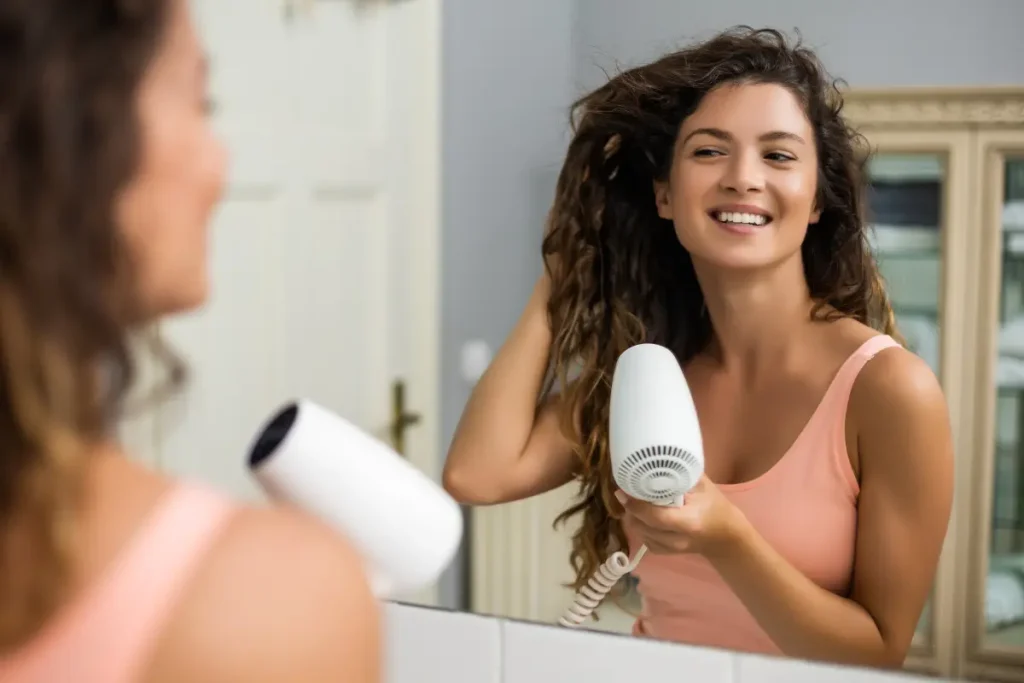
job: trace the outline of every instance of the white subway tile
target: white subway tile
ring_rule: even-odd
[[[471,614],[392,603],[386,603],[384,608],[385,632],[385,683],[501,683],[501,625],[499,620]]]
[[[791,658],[747,655],[737,655],[738,662],[736,683],[941,683],[938,679],[877,669],[823,664]]]
[[[648,681],[655,683],[684,680],[705,683],[733,683],[734,655],[725,651],[671,644],[625,635],[603,633],[521,622],[505,621],[503,625],[503,683],[567,683],[571,681],[586,681],[590,683]]]

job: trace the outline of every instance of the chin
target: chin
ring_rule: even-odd
[[[202,308],[207,303],[209,296],[208,286],[205,280],[194,280],[184,287],[180,287],[166,293],[162,296],[155,298],[154,317],[163,317],[190,313]]]
[[[723,240],[716,235],[701,235],[703,239],[687,240],[690,244],[682,241],[698,268],[702,266],[719,270],[752,272],[774,269],[794,258],[799,259],[801,246],[799,241],[773,239],[776,235],[764,234],[761,238],[735,240],[730,236]]]
[[[694,260],[717,270],[735,272],[756,272],[770,269],[778,265],[780,259],[761,255],[749,254],[715,254],[713,255],[694,256]]]
[[[209,284],[205,272],[198,275],[186,278],[176,276],[174,284],[158,285],[151,280],[140,289],[128,313],[129,325],[133,329],[147,326],[164,318],[192,312],[203,307],[209,298]]]
[[[205,306],[209,298],[209,291],[205,282],[200,286],[192,287],[188,292],[183,292],[174,309],[171,313],[188,313],[200,309]]]
[[[720,244],[716,239],[707,243],[691,246],[684,244],[698,268],[702,266],[723,270],[742,271],[754,271],[769,268],[783,260],[777,250],[772,245],[749,242],[745,244]]]

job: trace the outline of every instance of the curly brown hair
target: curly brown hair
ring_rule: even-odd
[[[653,182],[668,179],[681,122],[694,112],[706,94],[725,83],[767,83],[783,85],[798,98],[814,131],[819,163],[816,201],[822,217],[802,243],[803,266],[817,318],[850,317],[895,336],[894,316],[869,245],[866,217],[867,145],[843,118],[840,86],[830,78],[814,53],[776,30],[740,26],[642,66],[626,70],[572,104],[572,137],[560,175],[543,245],[544,264],[552,280],[548,310],[553,337],[551,353],[552,370],[544,394],[561,385],[563,429],[575,443],[580,469],[579,501],[556,518],[556,525],[582,512],[582,524],[573,536],[570,560],[576,575],[573,588],[580,589],[609,554],[628,545],[615,511],[620,512],[609,464],[608,427],[611,380],[617,358],[628,347],[646,341],[671,347],[682,365],[707,348],[714,334],[689,252],[680,244],[671,221],[658,217]]]
[[[170,0],[0,0],[0,519],[4,523],[0,557],[0,648],[12,647],[37,632],[64,598],[87,451],[111,437],[135,373],[128,332],[137,320],[131,260],[115,220],[115,203],[137,167],[141,150],[136,94],[168,24]],[[180,379],[180,367],[170,374]]]

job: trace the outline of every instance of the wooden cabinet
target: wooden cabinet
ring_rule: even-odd
[[[957,470],[954,511],[932,596],[919,624],[908,668],[928,673],[979,680],[1024,681],[1024,88],[953,90],[850,90],[845,113],[876,151],[870,166],[873,237],[876,254],[893,300],[899,327],[909,346],[932,366],[945,388],[954,432]],[[555,621],[572,596],[560,585],[570,577],[567,559],[569,530],[552,531],[553,516],[566,506],[573,492],[569,487],[528,501],[474,512],[472,560],[472,608],[519,618]]]
[[[872,217],[876,254],[896,310],[898,324],[911,349],[928,361],[941,379],[949,403],[957,454],[954,513],[931,601],[920,621],[908,667],[927,672],[989,680],[1024,681],[1024,89],[959,91],[885,91],[851,92],[847,114],[876,150],[870,170],[872,185]]]

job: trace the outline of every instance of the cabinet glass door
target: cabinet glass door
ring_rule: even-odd
[[[943,273],[943,212],[946,183],[945,155],[930,153],[901,154],[881,153],[874,157],[869,168],[871,187],[869,217],[873,227],[873,248],[895,312],[897,327],[911,351],[920,356],[940,378],[941,336],[942,317],[940,307]],[[932,619],[932,603],[930,599],[919,622],[914,641],[915,651],[931,650]]]
[[[1024,657],[1024,156],[1024,152],[1000,158],[1000,168],[986,194],[999,193],[999,202],[990,202],[989,228],[998,228],[995,248],[999,250],[999,275],[998,302],[992,304],[997,324],[995,328],[993,374],[986,418],[990,421],[990,477],[987,482],[990,501],[984,532],[987,536],[987,568],[982,576],[975,576],[980,604],[973,605],[975,634],[983,650],[1016,654],[1017,659]]]

